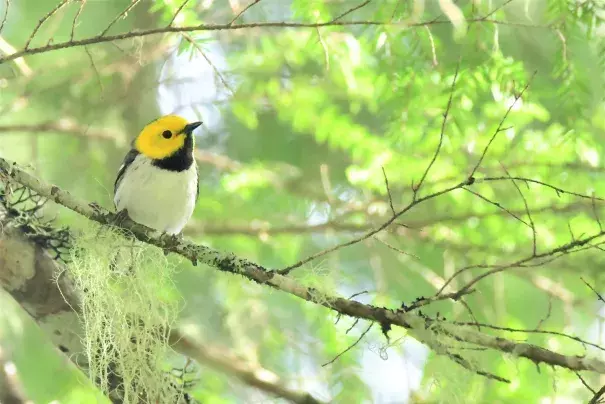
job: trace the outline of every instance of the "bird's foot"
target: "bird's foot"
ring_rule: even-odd
[[[160,237],[161,240],[165,243],[166,247],[164,250],[164,255],[168,255],[170,249],[175,247],[183,240],[183,236],[182,232],[180,233],[174,234],[163,232]]]
[[[122,209],[108,218],[108,224],[111,224],[120,227],[124,224],[125,221],[130,219],[127,209]]]

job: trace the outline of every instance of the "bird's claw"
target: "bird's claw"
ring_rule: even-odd
[[[126,220],[130,219],[127,209],[122,209],[116,213],[112,216],[108,218],[108,222],[116,226],[121,227]]]
[[[164,232],[160,235],[160,239],[165,243],[166,247],[166,249],[164,249],[164,255],[168,255],[170,247],[176,247],[183,239],[183,234],[181,233],[175,234],[171,234]]]
[[[94,210],[96,214],[101,214],[103,209],[100,205],[95,202],[90,202],[88,206]]]

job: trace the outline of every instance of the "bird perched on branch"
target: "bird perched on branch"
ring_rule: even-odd
[[[129,217],[134,221],[159,231],[175,235],[180,233],[192,215],[199,192],[198,172],[193,153],[194,147],[193,132],[202,122],[188,123],[184,118],[174,115],[169,115],[160,118],[146,125],[132,144],[132,148],[127,154],[118,172],[114,187],[114,203],[120,217]]]

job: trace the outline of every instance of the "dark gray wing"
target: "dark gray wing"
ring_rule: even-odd
[[[118,172],[114,185],[114,195],[116,193],[120,183],[127,169],[133,162],[139,153],[136,149],[131,149],[126,155],[122,164]]]
[[[199,168],[195,160],[193,163],[196,167],[196,185],[197,189],[196,194],[196,204],[199,198],[199,189],[200,175]]]

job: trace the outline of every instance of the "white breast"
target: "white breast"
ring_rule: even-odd
[[[126,170],[114,197],[114,202],[118,211],[126,209],[131,219],[154,229],[171,234],[176,234],[180,233],[193,213],[196,198],[197,186],[197,170],[194,163],[187,171],[177,172],[163,169],[153,166],[150,159],[140,154]]]

